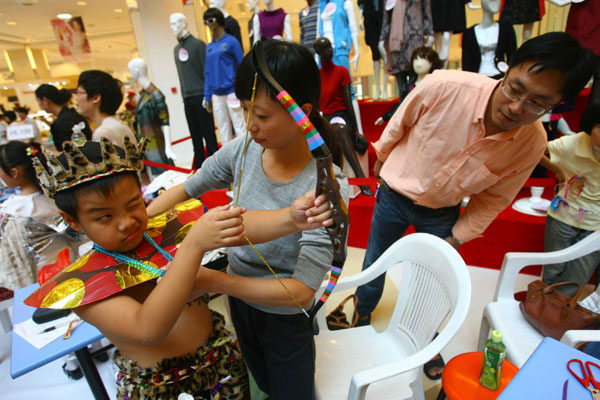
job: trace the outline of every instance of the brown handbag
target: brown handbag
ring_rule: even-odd
[[[520,303],[520,308],[527,321],[545,336],[560,340],[563,335],[567,330],[576,329],[598,329],[600,326],[600,315],[589,310],[577,304],[577,300],[581,293],[582,287],[579,283],[570,281],[557,283],[548,285],[541,280],[537,280],[529,283],[526,300]],[[577,285],[578,288],[577,292],[572,298],[554,289],[558,286]]]

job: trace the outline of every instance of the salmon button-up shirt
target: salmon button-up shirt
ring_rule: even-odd
[[[469,203],[453,227],[451,232],[462,243],[479,236],[500,212],[510,204],[542,156],[546,146],[546,133],[540,121],[485,137],[484,117],[487,106],[499,81],[474,73],[460,71],[438,70],[426,77],[405,99],[390,121],[379,140],[373,144],[379,159],[384,162],[380,175],[392,189],[413,200],[416,204],[431,208],[438,208],[458,205],[465,196],[471,196]]]

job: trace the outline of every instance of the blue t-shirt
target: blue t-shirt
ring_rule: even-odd
[[[223,95],[227,95],[234,92],[234,83],[236,70],[243,58],[243,52],[239,43],[232,35],[226,33],[218,40],[214,40],[207,45],[205,63],[205,80],[204,89],[205,97],[209,102],[212,94]]]

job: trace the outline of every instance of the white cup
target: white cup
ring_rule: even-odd
[[[531,195],[530,202],[535,203],[542,201],[541,197],[544,191],[544,187],[532,186],[530,190]]]

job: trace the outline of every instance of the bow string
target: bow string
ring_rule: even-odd
[[[335,177],[331,153],[320,134],[301,108],[290,95],[276,80],[270,72],[265,60],[262,42],[258,40],[252,48],[252,60],[257,73],[263,83],[273,94],[294,119],[304,136],[317,165],[317,173],[316,196],[324,192],[331,205],[334,223],[330,227],[325,227],[333,247],[333,260],[328,284],[318,302],[314,304],[310,311],[310,320],[313,321],[316,314],[325,303],[336,285],[346,259],[346,246],[349,224],[348,209],[340,194],[340,186]],[[318,333],[318,327],[315,322],[313,329]]]

